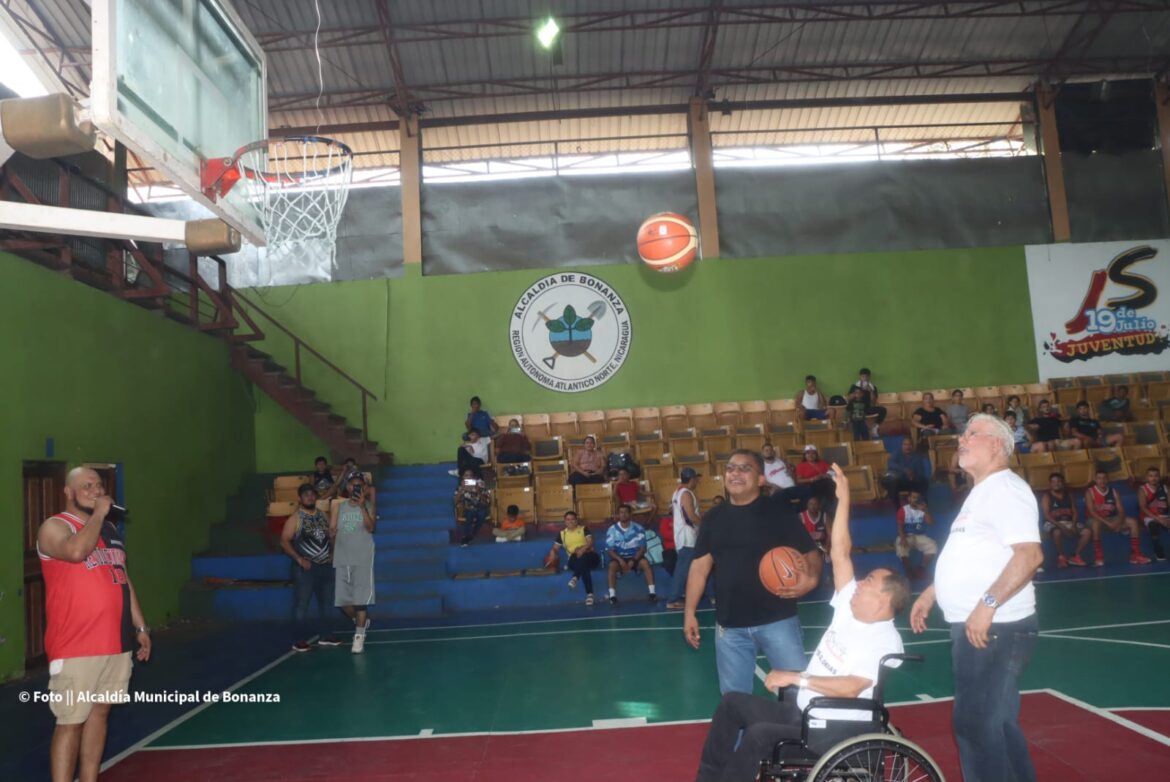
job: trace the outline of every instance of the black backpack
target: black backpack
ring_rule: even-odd
[[[631,479],[639,479],[641,474],[639,466],[628,452],[614,453],[608,454],[608,471],[611,476],[616,477],[618,470],[625,469],[629,471]]]

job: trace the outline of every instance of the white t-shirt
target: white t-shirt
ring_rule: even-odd
[[[1040,543],[1039,512],[1036,499],[1027,483],[1010,470],[1004,469],[988,477],[973,487],[951,527],[949,537],[936,563],[935,584],[937,601],[948,623],[965,622],[1012,557],[1014,544]],[[1035,611],[1035,593],[1031,581],[995,611],[993,622],[1012,622],[1031,616]]]
[[[876,684],[882,656],[904,652],[903,643],[892,619],[871,623],[862,622],[854,617],[850,602],[858,587],[856,580],[852,580],[835,594],[829,605],[835,609],[831,623],[812,655],[805,672],[808,676],[857,676],[865,678]],[[824,714],[834,719],[861,720],[871,719],[871,713],[866,711],[844,711],[835,709]],[[797,705],[803,711],[812,699],[822,695],[809,688],[799,690]],[[860,698],[872,698],[873,685],[858,694]]]
[[[777,458],[771,462],[765,461],[764,464],[766,478],[770,484],[778,488],[783,489],[794,487],[795,482],[784,460]]]
[[[672,498],[674,543],[676,550],[695,546],[697,537],[697,528],[688,524],[683,508],[683,494],[689,494],[692,509],[697,508],[693,492],[685,486],[680,486],[675,492]]]
[[[807,410],[817,410],[821,409],[819,406],[820,397],[819,392],[812,392],[804,391],[802,399],[802,406]]]
[[[482,460],[486,463],[488,460],[488,453],[491,441],[488,438],[481,438],[475,442],[467,441],[465,445],[473,456]]]

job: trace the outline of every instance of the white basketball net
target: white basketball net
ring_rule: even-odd
[[[327,257],[329,268],[334,268],[337,227],[346,203],[352,179],[353,152],[344,144],[330,138],[302,137],[272,138],[239,154],[236,160],[241,186],[248,188],[248,200],[259,205],[267,242],[266,255],[269,263],[285,260],[311,261]]]

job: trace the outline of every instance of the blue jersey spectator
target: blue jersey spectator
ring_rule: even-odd
[[[607,557],[609,561],[607,570],[609,593],[608,597],[611,605],[616,605],[618,601],[616,594],[616,580],[620,574],[641,570],[648,586],[648,598],[651,603],[656,602],[656,597],[653,570],[645,556],[647,537],[643,527],[632,521],[632,507],[626,503],[619,506],[617,522],[607,531],[606,538]]]
[[[479,396],[473,396],[470,400],[470,410],[465,419],[465,429],[464,440],[468,439],[466,434],[476,430],[482,438],[491,438],[498,430],[498,426],[488,411],[482,409],[482,404]]]
[[[900,506],[899,497],[901,492],[918,491],[925,497],[929,485],[930,471],[930,463],[926,456],[916,451],[912,440],[908,437],[903,440],[900,452],[894,454],[890,457],[886,474],[882,479],[882,483],[896,506]]]

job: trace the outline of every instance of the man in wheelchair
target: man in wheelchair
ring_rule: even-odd
[[[879,679],[882,657],[903,653],[903,645],[893,619],[909,603],[910,587],[905,576],[885,568],[876,568],[860,581],[855,580],[851,555],[851,537],[848,526],[850,499],[848,480],[838,465],[832,465],[838,503],[831,534],[831,558],[835,593],[830,605],[835,609],[833,619],[803,672],[773,670],[765,679],[765,687],[774,693],[791,687],[780,700],[734,692],[725,694],[715,712],[703,750],[696,782],[748,782],[757,778],[762,760],[771,758],[777,741],[801,739],[803,710],[816,697],[849,698],[870,698]],[[871,732],[875,716],[872,710],[844,710],[833,708],[832,720],[859,720],[859,733]]]

